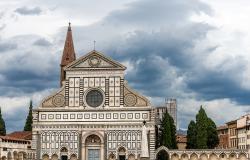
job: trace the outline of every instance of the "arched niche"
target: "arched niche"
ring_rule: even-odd
[[[18,160],[18,154],[16,150],[15,152],[14,150],[13,155],[14,160]]]
[[[8,152],[7,156],[7,160],[12,160],[12,156],[11,152]]]
[[[236,160],[237,158],[236,154],[235,153],[231,153],[229,156],[229,160]]]
[[[187,154],[185,153],[184,152],[181,156],[181,160],[188,160],[189,158]]]
[[[198,155],[196,153],[192,153],[190,156],[190,160],[198,160]]]
[[[45,154],[42,156],[42,160],[49,160],[49,155],[47,154]]]
[[[111,153],[110,153],[108,157],[108,160],[116,160],[116,158],[115,154]]]
[[[57,154],[53,154],[51,157],[51,160],[58,160],[58,158],[59,158]]]
[[[70,157],[70,160],[77,160],[77,158],[76,154],[72,154]]]
[[[247,158],[246,154],[242,153],[240,153],[238,159],[239,160],[247,160]]]
[[[209,156],[209,160],[218,160],[218,156],[214,153],[213,153]]]
[[[128,160],[135,160],[135,155],[133,154],[131,154],[128,156]]]
[[[226,160],[227,159],[227,155],[225,153],[221,153],[219,156],[219,160]]]
[[[206,153],[202,153],[200,156],[200,160],[208,160],[208,155]]]
[[[179,160],[179,155],[175,153],[171,155],[171,160]]]

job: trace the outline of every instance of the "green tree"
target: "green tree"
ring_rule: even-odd
[[[1,136],[5,136],[6,135],[6,131],[5,122],[2,116],[1,110],[1,106],[0,108],[0,134]]]
[[[216,147],[218,145],[219,141],[218,134],[216,128],[217,128],[216,125],[212,119],[208,117],[205,111],[201,106],[199,111],[196,116],[196,123],[193,121],[190,122],[188,127],[187,136],[187,148],[192,149],[208,149],[206,148],[212,149]]]
[[[176,129],[175,127],[173,118],[170,116],[168,112],[167,111],[164,115],[161,125],[160,131],[161,129],[160,139],[161,145],[163,145],[170,149],[174,149],[177,148],[176,137]]]
[[[160,145],[160,134],[158,130],[158,126],[156,124],[155,126],[155,149],[157,149]]]
[[[212,149],[216,147],[219,143],[219,139],[217,131],[216,127],[217,128],[215,123],[214,122],[211,118],[208,118],[208,122],[207,133],[208,138],[207,139],[207,145],[209,149]]]
[[[176,135],[176,127],[174,123],[174,121],[172,117],[172,116],[169,115],[170,121],[171,134],[172,144],[172,148],[170,149],[177,149],[178,147],[177,148]]]
[[[32,131],[32,122],[33,124],[32,115],[32,108],[33,110],[32,100],[30,101],[29,112],[27,116],[26,121],[24,128],[24,131]]]
[[[192,120],[191,120],[188,126],[187,135],[187,147],[185,148],[190,149],[195,149],[196,147],[196,133],[197,135],[196,131],[197,133],[196,129],[196,125],[194,121]]]
[[[196,116],[196,124],[197,136],[196,140],[197,148],[200,149],[205,149],[209,148],[207,146],[208,135],[207,134],[208,121],[208,118],[205,111],[202,107],[203,106],[201,106],[199,111],[197,115]]]

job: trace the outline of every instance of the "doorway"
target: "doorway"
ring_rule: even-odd
[[[64,155],[62,155],[61,158],[61,160],[68,160],[68,156]]]
[[[100,160],[100,150],[98,149],[88,149],[88,160]]]
[[[119,160],[125,160],[125,155],[119,155]]]

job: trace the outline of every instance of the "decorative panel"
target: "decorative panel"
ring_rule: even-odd
[[[80,98],[79,100],[80,92],[80,78],[69,78],[69,107],[79,107],[79,106]]]
[[[109,77],[109,106],[112,107],[120,107],[120,77]]]

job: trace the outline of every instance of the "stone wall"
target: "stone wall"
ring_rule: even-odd
[[[194,149],[188,150],[170,150],[167,148],[163,146],[161,147],[160,147],[156,150],[155,159],[157,159],[157,155],[161,152],[161,153],[164,152],[168,155],[169,159],[170,160],[249,160],[250,158],[250,150],[236,150],[220,149],[216,149],[198,150]]]

